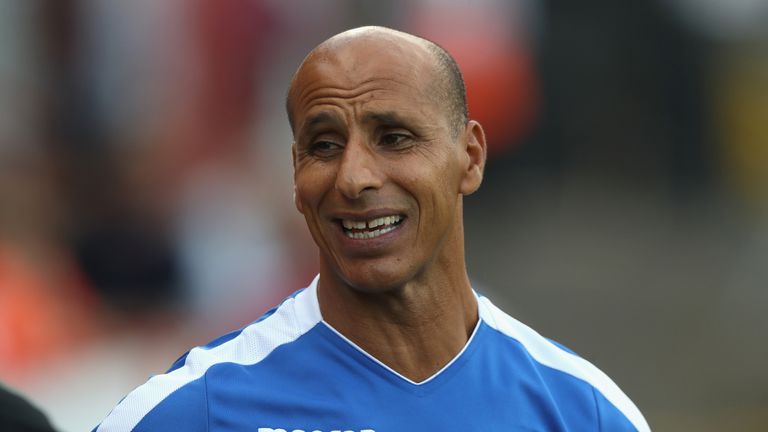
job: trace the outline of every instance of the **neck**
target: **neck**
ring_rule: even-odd
[[[477,303],[469,282],[463,260],[463,248],[459,248],[461,255],[460,265],[455,265],[456,261],[438,258],[423,274],[395,288],[380,292],[361,291],[349,286],[323,265],[318,289],[318,298],[324,319],[327,323],[368,353],[397,372],[415,382],[420,382],[435,374],[454,358],[465,346],[478,320]]]

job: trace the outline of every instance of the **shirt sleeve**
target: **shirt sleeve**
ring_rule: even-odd
[[[208,410],[206,392],[205,376],[204,376],[181,387],[153,406],[148,406],[141,400],[126,398],[114,409],[94,431],[99,432],[155,432],[176,430],[194,432],[208,432]]]

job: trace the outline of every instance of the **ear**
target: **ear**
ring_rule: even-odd
[[[292,164],[294,172],[293,198],[295,206],[299,212],[303,214],[303,207],[301,202],[298,197],[295,179],[296,177],[297,152],[295,142],[291,145],[292,160]]]
[[[466,164],[460,186],[460,194],[467,195],[471,194],[477,190],[481,184],[487,155],[487,146],[484,132],[481,125],[476,121],[470,120],[466,126],[462,140],[464,143],[464,150],[466,153]]]

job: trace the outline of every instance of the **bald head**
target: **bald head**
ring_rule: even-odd
[[[330,61],[352,45],[364,46],[365,57],[373,58],[383,51],[400,50],[403,56],[402,61],[417,64],[419,60],[426,59],[429,65],[429,76],[430,89],[425,89],[444,110],[455,137],[468,121],[468,112],[465,85],[460,71],[456,62],[448,52],[434,42],[403,32],[383,27],[368,26],[353,29],[337,34],[318,45],[308,54],[294,75],[289,88],[286,103],[287,112],[291,128],[295,131],[293,106],[297,95],[297,79],[305,69],[318,63]],[[354,68],[346,72],[353,76],[356,71]],[[364,58],[357,61],[365,63]]]

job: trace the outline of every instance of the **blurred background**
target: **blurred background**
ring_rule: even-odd
[[[286,295],[307,284],[316,271],[316,249],[292,204],[291,135],[282,107],[291,74],[312,47],[337,32],[360,25],[383,24],[433,39],[455,55],[467,80],[471,115],[486,127],[490,158],[483,187],[466,201],[468,264],[476,287],[517,318],[584,355],[611,376],[639,406],[655,431],[768,431],[768,29],[767,0],[532,1],[459,1],[55,0],[0,0],[0,378],[41,407],[61,431],[90,430],[129,391],[166,368],[187,349],[252,321]]]

